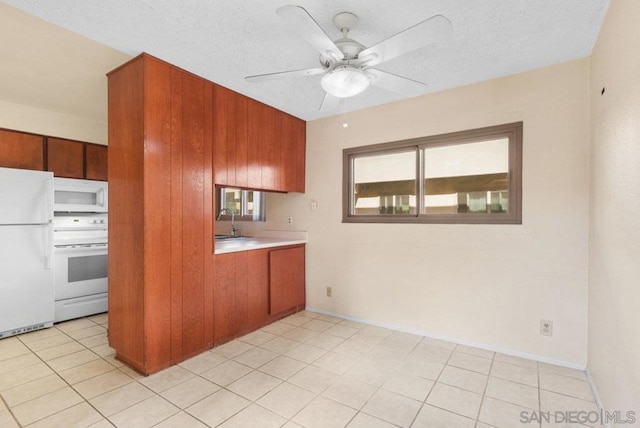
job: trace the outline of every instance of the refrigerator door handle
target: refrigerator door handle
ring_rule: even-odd
[[[45,238],[44,247],[45,269],[52,269],[53,261],[53,228],[52,224],[46,225],[43,234]]]
[[[44,238],[44,247],[45,269],[52,269],[53,261],[53,225],[52,221],[53,211],[53,195],[54,191],[53,184],[54,183],[53,178],[46,180],[46,195],[45,214],[44,218],[48,220],[45,225]]]

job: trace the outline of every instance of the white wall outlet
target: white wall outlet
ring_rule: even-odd
[[[293,218],[292,216],[288,216],[287,218],[287,222],[289,225],[293,224]]]
[[[326,287],[326,296],[328,297],[332,297],[332,287],[328,287],[330,286]]]
[[[318,205],[317,201],[313,200],[315,201],[311,201],[310,205],[311,211],[316,211],[318,207]]]
[[[543,335],[548,336],[552,336],[553,332],[553,322],[548,320],[547,320],[542,319],[540,323],[540,334]]]

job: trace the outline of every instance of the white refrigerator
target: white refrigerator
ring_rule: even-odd
[[[0,338],[52,326],[54,319],[54,279],[52,262],[53,242],[53,173],[46,172],[4,168],[0,168]]]

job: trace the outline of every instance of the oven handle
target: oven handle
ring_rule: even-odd
[[[108,250],[108,244],[77,244],[75,245],[67,245],[55,246],[55,253],[59,254],[64,253],[77,252],[88,251],[86,250],[93,251],[104,251]]]

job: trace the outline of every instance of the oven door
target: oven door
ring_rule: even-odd
[[[107,243],[104,244],[70,245],[56,246],[54,251],[55,263],[54,267],[55,283],[55,301],[107,292]]]

